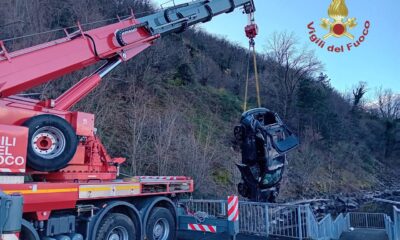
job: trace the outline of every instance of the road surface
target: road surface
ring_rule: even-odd
[[[188,235],[181,233],[178,234],[178,239],[181,240],[230,240],[230,238],[226,236],[216,235],[214,237],[209,235],[206,236],[202,234],[195,233]],[[236,239],[239,240],[288,240],[285,238],[279,238],[271,237],[267,239],[266,237],[260,237],[248,235],[239,234]],[[367,239],[362,239],[365,240]]]
[[[365,229],[361,230],[355,230],[351,232],[349,232],[343,233],[340,239],[341,240],[388,240],[388,238],[385,231],[383,230],[374,230]]]
[[[362,230],[355,230],[351,232],[347,232],[342,234],[341,238],[338,240],[388,240],[385,230],[374,230],[364,229]],[[181,240],[229,240],[230,238],[226,236],[216,235],[213,237],[209,235],[198,234],[196,233],[191,233],[190,235],[180,234],[178,239]],[[267,239],[264,237],[259,237],[248,235],[241,234],[237,236],[237,240],[288,240],[285,238],[281,238],[271,237]]]

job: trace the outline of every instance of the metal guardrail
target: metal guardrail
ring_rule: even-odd
[[[338,239],[343,232],[349,230],[349,215],[340,214],[334,221],[330,214],[325,217],[325,218],[318,222],[311,208],[307,205],[286,205],[262,203],[241,202],[239,206],[240,212],[240,217],[239,224],[241,233],[262,236],[273,236],[297,239],[314,239],[319,240]]]
[[[389,240],[400,240],[400,209],[399,209],[395,206],[394,205],[393,212],[393,221],[389,216],[385,215],[384,219],[385,229]]]
[[[269,208],[270,219],[269,230],[270,235],[277,236],[295,238],[302,239],[307,238],[308,234],[307,227],[307,213],[309,208],[308,206],[294,205],[270,205]]]
[[[394,216],[393,225],[394,239],[396,240],[400,240],[400,209],[398,209],[395,205],[394,208]]]
[[[319,223],[308,205],[299,205],[277,204],[249,202],[239,202],[239,233],[261,236],[271,236],[284,237],[296,239],[329,239],[341,234],[343,231],[348,229],[347,219],[342,216],[333,221],[331,217],[324,219]],[[226,201],[214,200],[184,200],[185,204],[192,212],[205,212],[208,216],[217,218],[226,216],[227,212],[227,206]],[[334,227],[332,229],[332,223]]]
[[[394,233],[394,226],[393,222],[389,216],[385,215],[385,229],[388,236],[388,239],[390,240],[394,240],[396,239]]]
[[[373,213],[363,213],[353,212],[339,215],[334,219],[330,214],[318,221],[309,205],[298,205],[278,204],[247,202],[239,202],[239,232],[241,233],[265,237],[272,236],[283,237],[302,240],[307,239],[324,240],[339,239],[342,233],[347,231],[351,228],[385,230],[387,233],[389,240],[400,240],[400,209],[394,207],[394,216],[392,221],[389,215]],[[227,216],[227,201],[215,200],[185,200],[185,205],[193,212],[206,212],[210,218],[223,218]]]
[[[203,235],[209,234],[214,235],[213,238],[222,237],[225,239],[235,239],[237,234],[239,233],[239,225],[237,212],[238,210],[238,200],[236,196],[230,196],[227,201],[221,200],[180,200],[177,205],[178,207],[178,229],[183,233],[191,232],[192,234],[199,233]]]
[[[377,229],[385,229],[385,214],[381,213],[369,213],[351,212],[350,214],[349,212],[350,220],[350,226],[354,228],[358,228]]]
[[[265,203],[243,202],[239,202],[239,209],[240,213],[239,224],[240,233],[249,234],[259,236],[272,236],[305,239],[309,236],[309,232],[307,228],[307,216],[309,207],[304,205],[293,205],[271,204]]]
[[[240,233],[249,234],[260,236],[269,236],[269,210],[268,205],[261,203],[253,203],[239,202],[239,229]]]
[[[207,214],[207,217],[218,218],[226,218],[227,216],[227,201],[223,200],[182,200],[181,203],[185,203],[186,207],[191,210],[189,211],[196,212],[203,212]]]
[[[340,214],[335,220],[333,223],[333,238],[335,239],[339,239],[342,233],[350,229],[350,220],[348,215]]]
[[[241,233],[259,236],[276,236],[302,239],[307,237],[307,225],[306,223],[308,206],[292,205],[269,204],[265,203],[243,202],[239,202],[239,209],[240,214],[239,221],[239,228]]]
[[[334,221],[331,215],[325,216],[321,221],[317,222],[315,217],[310,217],[308,222],[308,226],[310,230],[309,238],[314,239],[322,240],[327,239],[339,239],[342,233],[346,231],[350,228],[349,225],[349,215],[339,214]],[[313,214],[312,212],[309,214]]]

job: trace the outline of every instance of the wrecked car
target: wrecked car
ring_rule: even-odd
[[[241,163],[236,165],[240,171],[242,177],[242,181],[238,185],[239,194],[252,201],[261,202],[274,202],[279,193],[280,185],[286,162],[286,154],[290,151],[296,148],[299,144],[299,140],[283,122],[277,114],[265,108],[257,108],[242,113],[240,124],[234,128],[234,134],[236,143],[240,148],[242,159]]]

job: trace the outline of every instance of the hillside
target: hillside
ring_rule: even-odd
[[[121,66],[105,79],[95,92],[76,106],[78,110],[96,113],[98,133],[113,156],[122,156],[128,159],[122,170],[126,175],[191,175],[196,181],[196,194],[203,196],[224,196],[235,191],[239,175],[233,163],[240,161],[239,155],[231,150],[232,132],[240,117],[247,60],[246,50],[223,39],[208,34],[195,28],[181,35],[174,35],[163,38],[150,48],[132,60]],[[387,187],[394,175],[390,171],[399,161],[400,147],[399,126],[399,116],[386,115],[381,111],[369,111],[363,105],[362,83],[354,92],[354,96],[346,97],[335,90],[329,83],[329,77],[323,74],[323,64],[309,51],[301,49],[290,34],[278,33],[271,41],[268,52],[259,53],[258,59],[261,78],[263,106],[278,112],[301,139],[301,147],[289,156],[289,165],[285,174],[282,199],[336,193],[349,193],[365,189],[379,189]],[[152,9],[148,1],[126,1],[90,0],[72,1],[6,0],[1,10],[0,29],[0,39],[46,31],[74,25],[75,20],[85,23],[127,14],[130,6],[139,15]],[[34,90],[46,97],[54,97],[95,68],[90,68]],[[7,46],[14,49],[39,43],[60,36],[58,32],[7,42]],[[255,99],[252,95],[249,102],[254,106]],[[383,101],[380,110],[385,109]]]

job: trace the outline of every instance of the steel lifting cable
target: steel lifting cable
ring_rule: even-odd
[[[251,45],[249,45],[248,55],[247,66],[246,80],[245,87],[245,94],[244,99],[243,110],[244,112],[247,110],[247,106],[248,90],[249,79],[250,71],[250,67],[251,53],[250,55],[251,51]]]
[[[245,95],[244,99],[243,110],[245,111],[247,110],[248,98],[248,88],[250,76],[250,69],[251,53],[253,56],[253,62],[255,77],[256,92],[257,102],[258,107],[261,107],[261,101],[260,92],[259,79],[257,63],[257,58],[254,39],[251,39],[249,43],[248,59],[247,68],[246,78],[245,91]]]
[[[259,79],[257,63],[257,57],[255,47],[255,45],[254,41],[252,45],[253,49],[253,60],[255,76],[256,83],[256,87],[257,99],[258,106],[260,109],[261,105],[260,88],[259,83]]]

